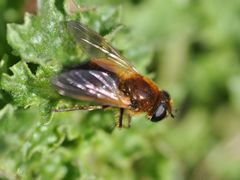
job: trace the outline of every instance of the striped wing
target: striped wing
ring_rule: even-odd
[[[60,94],[71,97],[77,99],[89,101],[93,101],[101,104],[115,106],[119,107],[126,108],[130,105],[130,101],[128,97],[124,96],[124,94],[119,91],[116,80],[107,73],[105,72],[94,70],[87,70],[76,69],[68,71],[62,74],[58,77],[54,79],[52,83],[56,87]]]
[[[136,71],[132,65],[122,56],[120,54],[117,50],[107,43],[105,39],[101,36],[81,23],[77,21],[67,21],[67,26],[69,30],[75,39],[77,43],[79,43],[82,48],[90,55],[97,59],[107,59],[113,63],[115,63],[118,67],[123,69],[125,70],[132,71],[136,72]]]

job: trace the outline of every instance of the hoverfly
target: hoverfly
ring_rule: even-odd
[[[77,107],[77,108],[62,110],[55,110],[55,112],[73,110],[85,110],[104,109],[110,107],[119,107],[120,113],[117,126],[121,128],[122,126],[123,115],[126,110],[129,118],[129,127],[130,125],[130,121],[132,116],[138,113],[146,113],[152,122],[157,122],[165,118],[169,114],[173,119],[174,117],[172,110],[172,101],[170,95],[164,90],[159,89],[154,82],[138,73],[134,67],[114,48],[106,42],[104,38],[78,21],[67,21],[67,27],[70,33],[83,50],[93,57],[91,60],[61,74],[53,80],[53,84],[61,95],[70,97],[81,100],[99,103],[99,106]]]

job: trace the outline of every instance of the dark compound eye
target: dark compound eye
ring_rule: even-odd
[[[166,99],[170,99],[170,96],[168,92],[164,90],[162,90],[162,94]]]
[[[167,111],[167,109],[166,104],[162,103],[161,103],[154,113],[151,119],[152,122],[157,122],[161,120],[166,117]]]

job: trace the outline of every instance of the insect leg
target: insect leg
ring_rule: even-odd
[[[122,128],[122,123],[123,119],[124,109],[122,108],[120,108],[120,112],[118,121],[117,126],[118,128]]]
[[[132,118],[130,114],[128,114],[128,126],[126,127],[130,128],[131,126],[131,118]]]
[[[85,110],[90,111],[94,110],[103,109],[107,108],[109,106],[103,106],[97,105],[99,106],[95,105],[97,106],[75,106],[70,108],[56,109],[51,110],[54,112],[66,112],[70,111]]]

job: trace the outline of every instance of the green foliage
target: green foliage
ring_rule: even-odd
[[[51,104],[51,100],[54,95],[52,91],[51,84],[50,82],[53,75],[57,68],[51,65],[46,64],[46,66],[39,67],[37,70],[36,75],[32,74],[32,73],[26,63],[22,61],[16,64],[10,68],[14,75],[11,76],[3,74],[1,79],[2,89],[11,93],[15,102],[18,106],[26,108],[32,106],[38,106],[41,113],[42,111],[43,118],[47,120],[50,119],[51,111],[54,108],[49,104]]]
[[[69,6],[70,1],[40,0],[37,15],[26,13],[23,18],[24,1],[18,1],[18,3],[2,0],[0,4],[0,54],[1,58],[0,65],[0,179],[165,179],[232,179],[240,179],[239,170],[240,166],[239,151],[240,74],[239,47],[240,41],[239,4],[238,0],[226,1],[161,1],[157,0],[149,1],[117,1],[107,0],[99,2],[95,1],[75,0],[78,8]],[[87,103],[74,100],[58,95],[51,85],[51,79],[57,75],[64,67],[78,64],[85,60],[86,56],[73,41],[64,25],[64,21],[71,19],[79,20],[104,36],[128,58],[142,74],[154,79],[160,87],[168,90],[174,100],[175,107],[180,109],[175,122],[168,119],[157,124],[149,123],[144,115],[133,118],[132,127],[128,129],[113,129],[117,111],[70,112],[58,113],[52,113],[52,109]]]
[[[13,24],[8,24],[8,31],[7,38],[10,45],[11,45],[18,55],[20,55],[23,60],[29,62],[38,63],[38,64],[53,60],[61,61],[63,62],[67,60],[71,62],[74,57],[76,58],[76,49],[73,43],[69,40],[69,36],[67,36],[66,29],[63,28],[63,23],[64,18],[62,14],[58,11],[54,5],[54,1],[42,1],[41,8],[39,12],[38,16],[34,16],[27,13],[25,14],[24,23],[23,25]],[[71,56],[68,55],[71,54]]]

